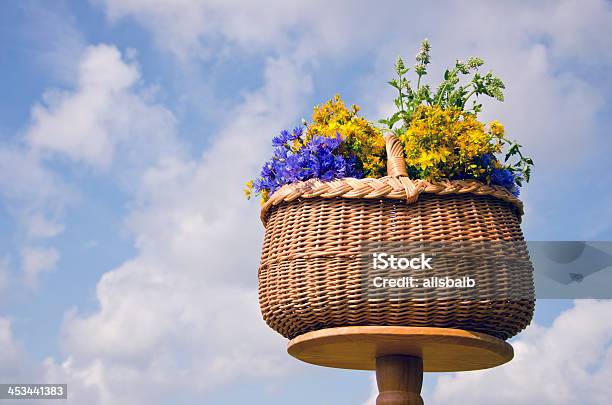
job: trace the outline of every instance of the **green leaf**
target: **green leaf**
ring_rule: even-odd
[[[388,121],[388,125],[391,126],[392,126],[398,121],[403,118],[401,112],[398,111],[392,115]]]
[[[530,181],[531,171],[531,167],[527,167],[524,173],[525,177],[525,179],[528,183]]]

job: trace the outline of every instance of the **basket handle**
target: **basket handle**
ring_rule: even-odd
[[[387,175],[399,181],[405,190],[406,200],[409,203],[414,203],[418,198],[422,188],[418,188],[414,181],[408,177],[404,156],[404,148],[397,136],[391,134],[385,135],[385,140],[387,156]]]
[[[403,150],[403,146],[397,136],[389,134],[385,135],[385,139],[387,159],[387,175],[390,177],[408,177]]]

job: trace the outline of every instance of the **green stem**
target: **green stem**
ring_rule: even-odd
[[[437,101],[437,105],[440,105],[442,98],[447,86],[448,82],[446,82],[442,88],[440,92],[440,94]]]
[[[398,75],[399,79],[399,84],[398,88],[400,103],[400,111],[403,111],[404,109],[403,99],[402,92],[402,76],[404,76],[400,74]]]
[[[471,96],[475,93],[476,93],[476,89],[475,89],[471,91],[467,96],[464,101],[463,106],[464,108],[467,103],[467,102]]]

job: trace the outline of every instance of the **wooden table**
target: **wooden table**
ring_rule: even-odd
[[[513,357],[513,349],[508,343],[489,335],[456,329],[419,327],[371,326],[356,326],[324,329],[303,334],[290,341],[288,347],[289,354],[305,362],[322,366],[347,369],[368,370],[375,370],[379,392],[376,405],[409,405],[424,404],[420,394],[424,371],[441,372],[477,370],[494,367],[510,361]]]

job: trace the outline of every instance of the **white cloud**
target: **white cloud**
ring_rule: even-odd
[[[32,148],[43,153],[53,153],[86,163],[98,169],[106,169],[110,167],[117,153],[122,152],[122,158],[133,164],[143,164],[157,158],[157,154],[174,153],[174,117],[170,111],[158,104],[153,103],[147,93],[136,88],[140,76],[137,65],[124,60],[116,47],[102,44],[86,48],[79,64],[77,83],[75,91],[48,91],[44,96],[44,103],[34,107],[32,111],[32,125],[26,136]]]
[[[596,66],[602,63],[607,64],[612,63],[612,53],[603,51],[608,48],[609,43],[606,39],[612,37],[612,6],[609,1],[603,0],[580,1],[576,0],[567,0],[562,2],[548,2],[550,9],[541,11],[550,11],[546,19],[538,18],[534,13],[528,17],[534,22],[539,22],[553,44],[552,48],[559,58],[566,58],[569,54],[580,63],[586,65]]]
[[[36,248],[28,245],[31,243],[54,237],[62,233],[64,229],[61,219],[65,206],[78,198],[78,194],[57,175],[46,167],[36,154],[24,147],[11,147],[0,144],[0,195],[3,204],[7,211],[15,220],[18,237],[16,241],[24,246],[16,255],[21,255],[21,267],[24,284],[30,288],[35,287],[41,273],[55,270],[55,264],[59,258],[59,252],[52,248]],[[11,274],[8,270],[8,265],[4,266],[0,265],[0,291],[12,281]],[[8,263],[7,257],[4,264]]]
[[[110,20],[115,21],[125,17],[132,17],[149,30],[157,43],[161,48],[172,52],[180,58],[222,56],[234,47],[247,54],[270,50],[282,50],[308,58],[322,50],[337,55],[375,43],[389,28],[402,23],[410,9],[410,4],[396,3],[392,10],[365,1],[333,2],[318,0],[295,0],[289,3],[281,0],[270,0],[255,2],[247,2],[239,0],[214,0],[210,1],[184,0],[171,2],[155,0],[101,1]],[[379,24],[384,19],[386,24]]]
[[[422,37],[435,35],[444,38],[444,42],[454,42],[476,48],[482,43],[495,43],[500,50],[509,44],[519,44],[527,41],[544,42],[550,45],[556,56],[566,59],[570,57],[582,63],[597,65],[601,59],[612,62],[606,39],[611,33],[612,6],[604,0],[575,0],[510,3],[472,2],[469,7],[462,1],[448,1],[441,4],[416,4],[399,1],[387,3],[383,6],[368,1],[293,1],[289,3],[278,0],[247,2],[239,0],[183,0],[170,2],[157,0],[99,0],[111,21],[132,17],[150,31],[159,46],[181,57],[223,55],[227,47],[237,46],[240,52],[258,52],[268,50],[296,51],[304,58],[326,55],[338,58],[350,52],[362,53],[384,48],[390,45],[412,51],[411,47]]]
[[[51,238],[60,234],[64,231],[64,225],[57,222],[45,216],[39,212],[31,212],[24,215],[23,221],[29,238]]]
[[[289,367],[284,340],[267,327],[261,319],[255,285],[262,228],[258,218],[258,205],[243,198],[242,187],[268,153],[270,134],[276,132],[303,108],[303,98],[311,89],[310,80],[291,59],[268,59],[264,87],[248,95],[232,112],[233,119],[220,131],[215,141],[199,160],[187,160],[180,155],[162,157],[143,172],[128,223],[140,251],[136,257],[104,275],[96,288],[100,309],[92,314],[82,314],[75,310],[67,314],[62,332],[61,345],[66,360],[57,363],[51,359],[46,362],[47,373],[84,389],[71,395],[76,402],[127,404],[150,403],[183,387],[188,392],[201,392],[234,379],[252,379],[279,375]],[[150,388],[153,380],[157,388]]]
[[[154,102],[152,89],[138,87],[140,75],[137,65],[124,59],[116,47],[103,44],[84,48],[76,63],[76,76],[72,77],[74,91],[48,90],[43,96],[43,103],[33,106],[30,126],[26,130],[21,143],[14,145],[0,144],[0,194],[24,231],[24,244],[33,239],[52,238],[62,233],[64,229],[62,222],[65,206],[77,201],[80,195],[51,167],[55,158],[67,158],[77,162],[83,162],[96,169],[105,170],[115,164],[119,182],[130,183],[135,172],[166,154],[173,155],[179,153],[174,130],[175,120],[173,114],[163,106]]]
[[[54,271],[59,258],[59,254],[55,248],[25,246],[21,252],[23,279],[27,286],[34,287],[38,284],[38,280],[42,273]]]
[[[43,213],[47,213],[52,216],[60,211],[66,203],[76,198],[76,193],[66,185],[62,178],[44,166],[37,155],[26,149],[7,146],[0,144],[0,193],[6,202],[10,204],[9,208],[16,210],[21,216],[29,221]],[[30,232],[36,233],[42,229],[31,229]],[[34,219],[34,228],[38,228],[38,225]],[[45,221],[49,221],[48,217]]]
[[[12,320],[7,317],[0,317],[0,380],[4,383],[8,383],[26,381],[41,381],[37,378],[40,376],[41,367],[35,363],[23,346],[15,337],[13,331]]]
[[[612,320],[609,315],[612,310],[612,301],[577,300],[573,308],[561,314],[549,328],[533,325],[512,343],[515,350],[515,358],[508,364],[491,370],[461,373],[441,376],[432,395],[432,403],[457,404],[470,403],[477,404],[495,404],[540,403],[570,404],[574,403],[591,404],[608,404],[612,393],[612,388],[609,383],[612,378]]]

